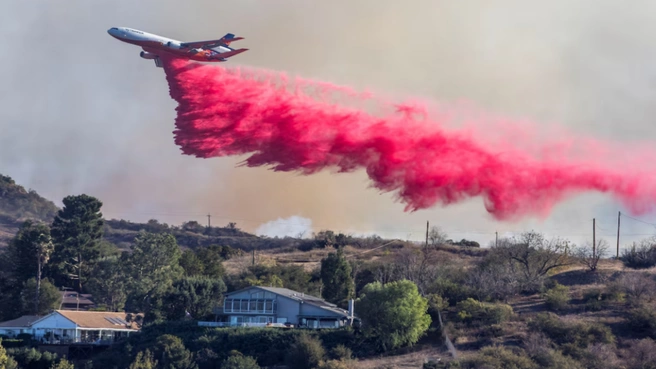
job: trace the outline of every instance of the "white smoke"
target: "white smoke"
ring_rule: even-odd
[[[259,226],[255,232],[258,235],[272,237],[283,237],[287,236],[292,237],[304,237],[311,236],[312,232],[312,220],[298,216],[293,216],[284,219],[280,217],[276,220],[268,222]]]

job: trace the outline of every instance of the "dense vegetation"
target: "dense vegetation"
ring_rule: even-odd
[[[65,197],[64,206],[45,220],[36,216],[24,218],[7,247],[0,253],[0,321],[26,314],[43,314],[60,304],[59,288],[66,287],[92,294],[101,309],[135,313],[143,332],[88,360],[69,361],[35,350],[27,336],[1,341],[0,367],[13,368],[133,368],[253,368],[282,365],[292,368],[355,368],[365,361],[383,366],[396,355],[412,355],[414,351],[441,349],[441,362],[425,362],[425,368],[656,368],[656,280],[652,271],[656,264],[656,239],[647,239],[626,249],[618,261],[604,258],[609,245],[600,239],[594,249],[589,245],[577,247],[564,239],[547,237],[533,230],[512,238],[499,239],[496,245],[485,249],[467,240],[453,242],[437,228],[431,230],[427,244],[419,245],[374,237],[359,239],[325,230],[307,239],[257,237],[240,230],[233,222],[224,227],[206,227],[192,221],[173,227],[153,220],[145,224],[103,219],[101,200],[85,195]],[[283,287],[318,296],[344,307],[349,298],[356,298],[356,312],[363,325],[330,330],[251,328],[210,328],[197,326],[196,320],[213,319],[212,309],[221,303],[223,293],[254,285]]]

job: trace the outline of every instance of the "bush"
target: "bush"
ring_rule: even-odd
[[[286,365],[291,369],[315,369],[324,360],[325,354],[325,350],[320,340],[314,337],[312,337],[306,334],[302,334],[292,346],[286,358]]]
[[[510,305],[497,303],[488,303],[480,302],[472,298],[469,298],[458,303],[456,307],[458,312],[457,315],[458,319],[469,324],[499,324],[510,319],[513,314],[513,310]]]
[[[344,359],[342,360],[330,360],[323,362],[321,362],[317,368],[320,369],[358,369],[356,360],[348,360]]]
[[[221,369],[261,369],[257,362],[253,357],[248,356],[244,356],[239,353],[234,353],[221,363]]]
[[[449,279],[440,277],[435,282],[432,286],[431,286],[435,293],[440,296],[448,302],[450,306],[455,306],[457,303],[475,295],[473,290],[465,285],[460,283],[457,283]]]
[[[625,249],[620,259],[626,267],[636,269],[644,269],[656,266],[656,246],[653,239],[643,241],[640,246],[634,245],[629,249]]]
[[[627,273],[623,273],[614,283],[615,288],[619,289],[626,297],[626,298],[630,304],[637,305],[644,301],[651,302],[656,294],[656,282],[651,274],[640,272],[629,272]]]
[[[594,343],[603,343],[607,344],[615,342],[615,338],[612,333],[609,327],[596,323],[578,322],[574,323],[570,322],[565,322],[552,313],[542,313],[528,323],[528,328],[533,331],[542,332],[549,338],[559,345],[570,345],[571,348],[579,348],[583,349]]]
[[[545,299],[546,306],[551,310],[556,310],[556,311],[564,309],[567,305],[569,300],[569,287],[556,283],[554,287],[546,291],[543,295]]]
[[[607,304],[607,296],[599,289],[594,288],[585,292],[583,298],[585,302],[586,310],[593,311],[598,311],[603,309]]]
[[[515,352],[509,348],[496,346],[487,346],[480,350],[480,352],[476,357],[465,359],[460,361],[460,367],[464,369],[497,368],[530,369],[539,369],[538,365],[529,358],[524,351],[520,349]]]
[[[351,349],[345,346],[340,344],[332,349],[330,353],[331,358],[336,360],[340,360],[344,359],[348,360],[353,358],[353,354]]]
[[[49,352],[40,352],[34,348],[29,348],[24,347],[20,348],[11,348],[6,350],[7,354],[8,355],[14,358],[17,363],[19,368],[49,368],[56,365],[58,357],[56,354]]]
[[[646,338],[629,343],[626,356],[627,358],[627,369],[639,369],[656,368],[656,341]]]
[[[640,306],[629,311],[627,317],[627,323],[633,332],[641,336],[647,336],[652,338],[656,338],[656,313],[650,308],[646,306]]]

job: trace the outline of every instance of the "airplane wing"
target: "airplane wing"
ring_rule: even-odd
[[[224,60],[225,59],[244,52],[249,50],[250,49],[243,48],[241,49],[233,50],[228,52],[224,52],[220,53],[221,52],[215,52],[213,55],[212,59],[220,59]]]
[[[232,42],[244,39],[243,37],[235,37],[235,34],[229,33],[219,39],[215,40],[185,42],[181,44],[181,47],[186,48],[201,48],[208,49],[223,45],[228,46]]]

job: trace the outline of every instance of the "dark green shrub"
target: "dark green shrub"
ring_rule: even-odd
[[[607,305],[608,297],[599,289],[595,289],[587,290],[584,294],[583,299],[585,302],[586,310],[591,311],[598,311],[603,309]]]
[[[330,351],[330,355],[332,359],[339,360],[346,359],[344,360],[349,360],[353,358],[353,353],[351,349],[345,346],[340,344],[335,347]]]
[[[564,321],[552,313],[537,314],[536,318],[529,321],[528,326],[529,330],[535,331],[543,333],[557,344],[562,345],[568,344],[578,348],[585,348],[594,343],[614,343],[615,339],[609,327],[597,323],[579,322],[573,323]]]
[[[656,338],[656,312],[646,306],[640,306],[629,311],[627,315],[627,322],[632,331],[633,332],[640,336],[647,336],[652,338]]]
[[[514,351],[506,347],[494,346],[487,346],[480,350],[479,354],[472,358],[461,360],[459,364],[461,368],[466,369],[495,368],[529,369],[540,369],[538,365],[529,358],[523,350],[519,349]]]
[[[234,353],[223,361],[221,365],[221,369],[261,369],[257,362],[254,358],[249,356],[245,356],[239,353]]]
[[[625,249],[620,259],[626,267],[637,269],[644,269],[656,266],[656,245],[651,241],[647,241],[638,246],[634,244],[630,249]]]
[[[472,298],[469,298],[458,303],[456,307],[457,311],[457,318],[461,321],[474,325],[483,324],[498,324],[508,320],[513,316],[513,310],[510,305],[498,303],[488,303],[480,302]]]
[[[546,291],[543,295],[545,299],[545,303],[547,307],[551,310],[556,310],[556,311],[564,309],[567,305],[569,301],[569,288],[556,282],[554,286]]]
[[[438,278],[432,286],[432,290],[448,302],[450,306],[455,306],[457,303],[475,295],[474,291],[472,289],[461,283],[457,283],[449,279],[445,278]]]
[[[306,334],[301,334],[297,339],[297,340],[291,347],[285,361],[287,366],[291,369],[316,369],[325,357],[325,350],[320,340]]]

